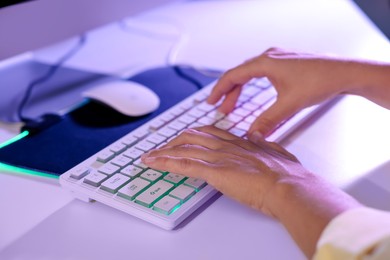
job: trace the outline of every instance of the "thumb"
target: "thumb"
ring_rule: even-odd
[[[280,99],[277,99],[274,104],[273,104],[266,110],[254,121],[248,131],[248,135],[249,139],[254,139],[251,141],[256,141],[262,139],[266,137],[274,131],[278,125],[293,115],[298,110],[292,103],[280,101]]]

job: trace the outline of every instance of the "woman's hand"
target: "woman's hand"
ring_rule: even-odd
[[[274,86],[277,92],[277,99],[275,103],[259,116],[248,131],[248,137],[264,137],[268,135],[281,123],[302,109],[329,99],[341,93],[349,93],[363,96],[383,106],[390,108],[390,65],[364,61],[356,61],[320,55],[297,53],[274,48],[270,48],[261,55],[250,60],[241,65],[226,72],[217,83],[208,99],[209,103],[214,104],[224,97],[223,101],[219,109],[222,113],[228,113],[233,110],[243,85],[253,78],[267,77]]]
[[[280,220],[306,255],[311,258],[315,250],[316,243],[322,231],[329,221],[342,212],[351,208],[361,206],[348,195],[337,188],[328,184],[304,168],[295,157],[279,145],[261,140],[255,143],[235,136],[230,133],[211,126],[194,129],[188,129],[164,146],[160,148],[142,156],[143,163],[154,169],[171,172],[205,180],[212,186],[226,195],[240,202]]]
[[[144,163],[154,169],[177,173],[188,176],[202,179],[223,193],[253,208],[274,216],[273,207],[276,198],[275,189],[278,183],[296,182],[302,179],[311,178],[312,174],[305,169],[294,156],[275,143],[260,141],[256,144],[227,132],[211,126],[186,130],[176,138],[160,149],[152,151],[142,157]]]

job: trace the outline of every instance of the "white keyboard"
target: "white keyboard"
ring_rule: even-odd
[[[63,187],[71,191],[76,197],[85,201],[97,201],[118,209],[168,230],[173,229],[198,208],[218,192],[201,179],[190,178],[174,173],[156,171],[145,166],[139,158],[142,154],[167,142],[185,129],[205,125],[214,125],[219,128],[224,129],[238,136],[244,136],[251,124],[259,114],[272,104],[276,97],[276,92],[267,79],[263,78],[250,81],[243,89],[235,110],[227,116],[216,111],[216,107],[205,102],[212,88],[214,83],[207,86],[145,124],[131,132],[71,169],[60,176],[60,182]],[[285,123],[270,137],[272,141],[278,140],[310,114],[319,107],[312,107],[301,112]]]

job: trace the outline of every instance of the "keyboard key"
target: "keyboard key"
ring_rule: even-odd
[[[183,123],[187,125],[188,125],[194,122],[195,120],[196,122],[196,118],[187,114],[185,114],[181,116],[178,119],[178,121]]]
[[[156,130],[162,127],[165,123],[163,120],[159,119],[157,119],[153,120],[151,123],[150,121],[149,128],[152,130]]]
[[[251,102],[256,104],[260,106],[265,104],[265,103],[271,99],[276,96],[275,90],[274,92],[272,87],[271,89],[262,92],[254,97],[251,101]]]
[[[224,116],[225,118],[225,114],[220,112],[216,110],[212,111],[207,114],[207,117],[217,120],[219,120],[223,118]]]
[[[247,86],[255,86],[255,84],[258,79],[259,78],[253,78],[247,82],[246,85]]]
[[[200,118],[197,122],[198,122],[204,125],[213,125],[216,121],[217,123],[218,119],[207,117],[202,117],[204,118]]]
[[[118,170],[119,172],[120,167],[110,163],[107,163],[105,164],[98,169],[98,171],[105,174],[110,176],[117,172]]]
[[[166,126],[164,127],[159,130],[158,131],[159,134],[164,136],[168,138],[172,137],[173,136],[178,132],[173,129]]]
[[[182,203],[189,199],[190,197],[196,193],[196,191],[192,187],[184,185],[180,185],[169,193],[169,196],[175,197],[175,198],[179,199]]]
[[[191,116],[196,118],[200,118],[204,116],[206,113],[206,112],[201,110],[197,108],[193,108],[195,109],[191,109],[187,114]]]
[[[253,114],[255,117],[258,117],[260,114],[264,112],[262,109],[261,109],[254,111]]]
[[[251,97],[246,95],[240,95],[238,99],[238,102],[243,103],[248,101]]]
[[[114,158],[115,155],[116,154],[108,149],[106,149],[102,151],[97,155],[97,160],[103,162],[103,163],[107,162],[113,158]]]
[[[244,121],[250,124],[252,124],[257,118],[257,117],[253,115],[249,115],[251,116],[246,117]]]
[[[166,194],[173,186],[173,184],[167,182],[162,180],[160,180],[136,197],[135,202],[142,205],[146,207],[151,207],[153,203]]]
[[[166,137],[161,135],[157,133],[154,133],[150,135],[146,138],[147,141],[156,144],[154,145],[158,145],[166,141],[167,138]]]
[[[182,114],[183,112],[184,114],[185,109],[181,107],[177,107],[173,108],[173,109],[169,111],[169,113],[176,117]]]
[[[246,95],[247,96],[252,97],[260,92],[262,90],[258,87],[252,86],[249,85],[249,86],[243,88],[242,95]]]
[[[250,126],[250,124],[246,122],[243,121],[243,122],[238,123],[235,127],[239,129],[243,130],[247,132],[249,130]]]
[[[243,120],[244,117],[234,114],[231,113],[229,114],[222,119],[227,120],[234,123],[237,123]]]
[[[234,135],[239,136],[237,137],[242,137],[246,135],[246,131],[244,131],[244,130],[233,127],[234,128],[228,129],[230,130],[228,131]]]
[[[139,138],[139,139],[144,137],[150,133],[148,129],[146,128],[143,128],[136,130],[132,133],[134,137]]]
[[[165,180],[175,185],[176,186],[183,180],[185,179],[185,176],[173,173],[170,173],[165,176],[164,175],[164,180]]]
[[[194,102],[196,103],[200,103],[208,98],[209,94],[207,93],[200,93],[194,98]]]
[[[255,79],[254,84],[254,85],[263,89],[266,89],[270,87],[271,85],[271,83],[267,78],[263,77],[264,78]]]
[[[198,122],[195,122],[193,123],[186,128],[194,128],[203,126],[205,125]]]
[[[166,196],[154,204],[153,209],[161,213],[168,215],[177,208],[180,204],[180,200],[177,199],[170,196]]]
[[[136,160],[133,162],[133,166],[134,165],[138,167],[143,169],[147,169],[148,167],[147,165],[143,164],[140,158]]]
[[[129,147],[135,144],[138,140],[136,137],[130,136],[128,137],[126,137],[121,140],[121,142],[127,146],[128,147]]]
[[[186,128],[187,124],[180,122],[177,120],[176,120],[172,122],[167,125],[170,128],[174,130],[179,131],[184,130],[182,129]]]
[[[136,148],[145,152],[150,150],[154,148],[157,145],[155,144],[147,141],[147,140],[143,140],[141,141],[135,145],[135,149]]]
[[[175,117],[175,116],[169,113],[164,113],[163,115],[159,116],[159,119],[165,122],[165,123],[170,121],[174,119]]]
[[[143,170],[143,169],[133,165],[130,165],[126,167],[121,170],[120,173],[121,173],[132,178],[134,178],[138,176]]]
[[[111,163],[118,166],[122,168],[128,165],[132,162],[132,159],[123,155],[120,155],[116,157],[111,160],[110,163]]]
[[[189,178],[185,180],[184,184],[194,188],[197,191],[203,188],[206,184],[206,182],[204,180],[196,178]]]
[[[253,103],[249,102],[246,102],[248,103],[243,104],[242,108],[243,108],[250,111],[254,111],[260,108],[259,107],[259,106]]]
[[[83,182],[90,185],[97,187],[106,179],[107,179],[108,176],[102,173],[100,173],[96,171],[93,171],[87,175],[84,179]]]
[[[136,147],[132,147],[130,148],[123,153],[123,155],[130,158],[134,160],[140,157],[140,156],[145,152],[140,150],[135,148]]]
[[[118,189],[128,181],[130,180],[130,178],[121,174],[116,174],[114,175],[102,183],[100,188],[107,191],[112,193],[116,193]]]
[[[72,171],[70,175],[73,178],[77,180],[79,180],[87,175],[90,171],[91,170],[87,167],[79,167],[73,170]]]
[[[250,113],[251,115],[251,111],[241,108],[238,108],[234,110],[233,113],[240,116],[245,117],[249,115]]]
[[[140,175],[140,177],[150,181],[153,182],[160,178],[162,175],[162,173],[152,169],[149,169],[147,170]]]
[[[127,148],[126,145],[125,145],[121,143],[117,143],[110,145],[109,149],[116,154],[120,154],[121,153]]]
[[[196,108],[196,109],[201,110],[205,112],[209,112],[215,109],[216,107],[215,105],[211,105],[205,102],[203,102],[199,104]]]
[[[123,187],[118,191],[118,196],[131,200],[132,200],[141,192],[147,187],[150,185],[150,182],[146,180],[140,178],[136,178],[130,182]]]
[[[185,110],[187,110],[193,107],[194,105],[193,101],[185,101],[185,102],[180,104],[180,107],[184,109]]]
[[[214,125],[218,128],[225,130],[227,130],[234,126],[235,123],[232,122],[227,120],[221,120],[219,121]]]

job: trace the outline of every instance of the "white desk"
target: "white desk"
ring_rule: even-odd
[[[26,177],[3,172],[0,176],[0,259],[183,259],[303,259],[303,255],[280,224],[223,196],[219,198],[179,229],[168,232],[98,203],[88,204],[74,199],[53,181]],[[226,69],[272,46],[333,53],[349,56],[378,59],[390,61],[390,45],[384,37],[348,0],[288,1],[264,0],[260,1],[214,2],[196,2],[163,8],[144,14],[136,19],[169,19],[181,25],[190,37],[182,47],[176,62]],[[358,97],[347,97],[321,115],[307,123],[282,143],[297,156],[306,167],[346,190],[370,206],[390,210],[390,195],[383,192],[378,185],[390,185],[390,178],[384,174],[390,172],[390,137],[390,112]],[[143,64],[114,64],[110,67],[106,59],[121,57],[120,53],[141,53],[135,49],[142,46],[124,47],[123,52],[112,52],[112,56],[98,57],[99,65],[93,67],[88,59],[89,55],[100,48],[99,38],[120,37],[108,28],[94,32],[92,43],[68,64],[72,66],[108,72],[121,75],[128,74],[146,66],[164,64],[164,54],[170,47],[164,44],[160,53]],[[1,124],[0,140],[4,140],[16,133],[12,126]],[[56,47],[38,54],[40,59],[49,60],[56,55]],[[135,56],[137,61],[141,60],[141,56]],[[110,49],[105,41],[105,49]]]

